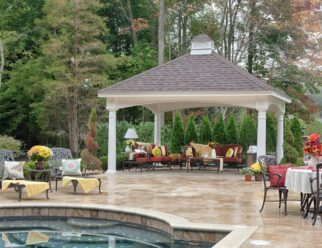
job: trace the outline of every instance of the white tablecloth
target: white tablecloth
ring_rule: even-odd
[[[299,169],[295,169],[289,168],[287,171],[286,176],[285,185],[287,189],[294,191],[298,193],[311,193],[310,178],[315,178],[316,174],[316,172],[312,172],[311,170]]]

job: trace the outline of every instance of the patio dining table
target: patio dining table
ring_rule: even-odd
[[[306,167],[302,167],[294,168],[294,167],[288,169],[286,174],[285,185],[286,188],[295,192],[301,194],[301,210],[304,214],[305,217],[307,213],[308,202],[312,192],[311,188],[310,179],[315,177],[316,173],[312,168]],[[313,191],[316,186],[317,185],[313,184]]]

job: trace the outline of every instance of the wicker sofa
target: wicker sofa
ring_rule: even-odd
[[[158,165],[165,165],[170,167],[171,170],[172,159],[169,153],[168,147],[167,145],[161,146],[156,145],[154,144],[141,142],[137,142],[134,146],[135,151],[143,151],[134,153],[134,157],[135,161],[148,168],[150,167],[153,169]],[[154,156],[152,152],[152,150],[157,147],[160,148],[161,152],[160,156]]]

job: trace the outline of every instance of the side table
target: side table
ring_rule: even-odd
[[[29,169],[29,179],[30,181],[34,180],[35,181],[39,181],[48,182],[49,184],[49,188],[52,193],[51,182],[51,170],[49,169],[38,170],[36,169]]]

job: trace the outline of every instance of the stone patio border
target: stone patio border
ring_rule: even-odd
[[[151,227],[164,232],[170,235],[175,239],[179,240],[194,241],[202,241],[216,242],[215,248],[239,248],[258,228],[258,226],[227,225],[223,224],[193,223],[184,218],[174,215],[152,210],[126,207],[112,205],[90,204],[77,204],[52,202],[48,203],[31,203],[19,202],[21,203],[0,204],[0,217],[38,216],[47,217],[78,217],[106,219],[125,222],[142,225],[147,227]]]

